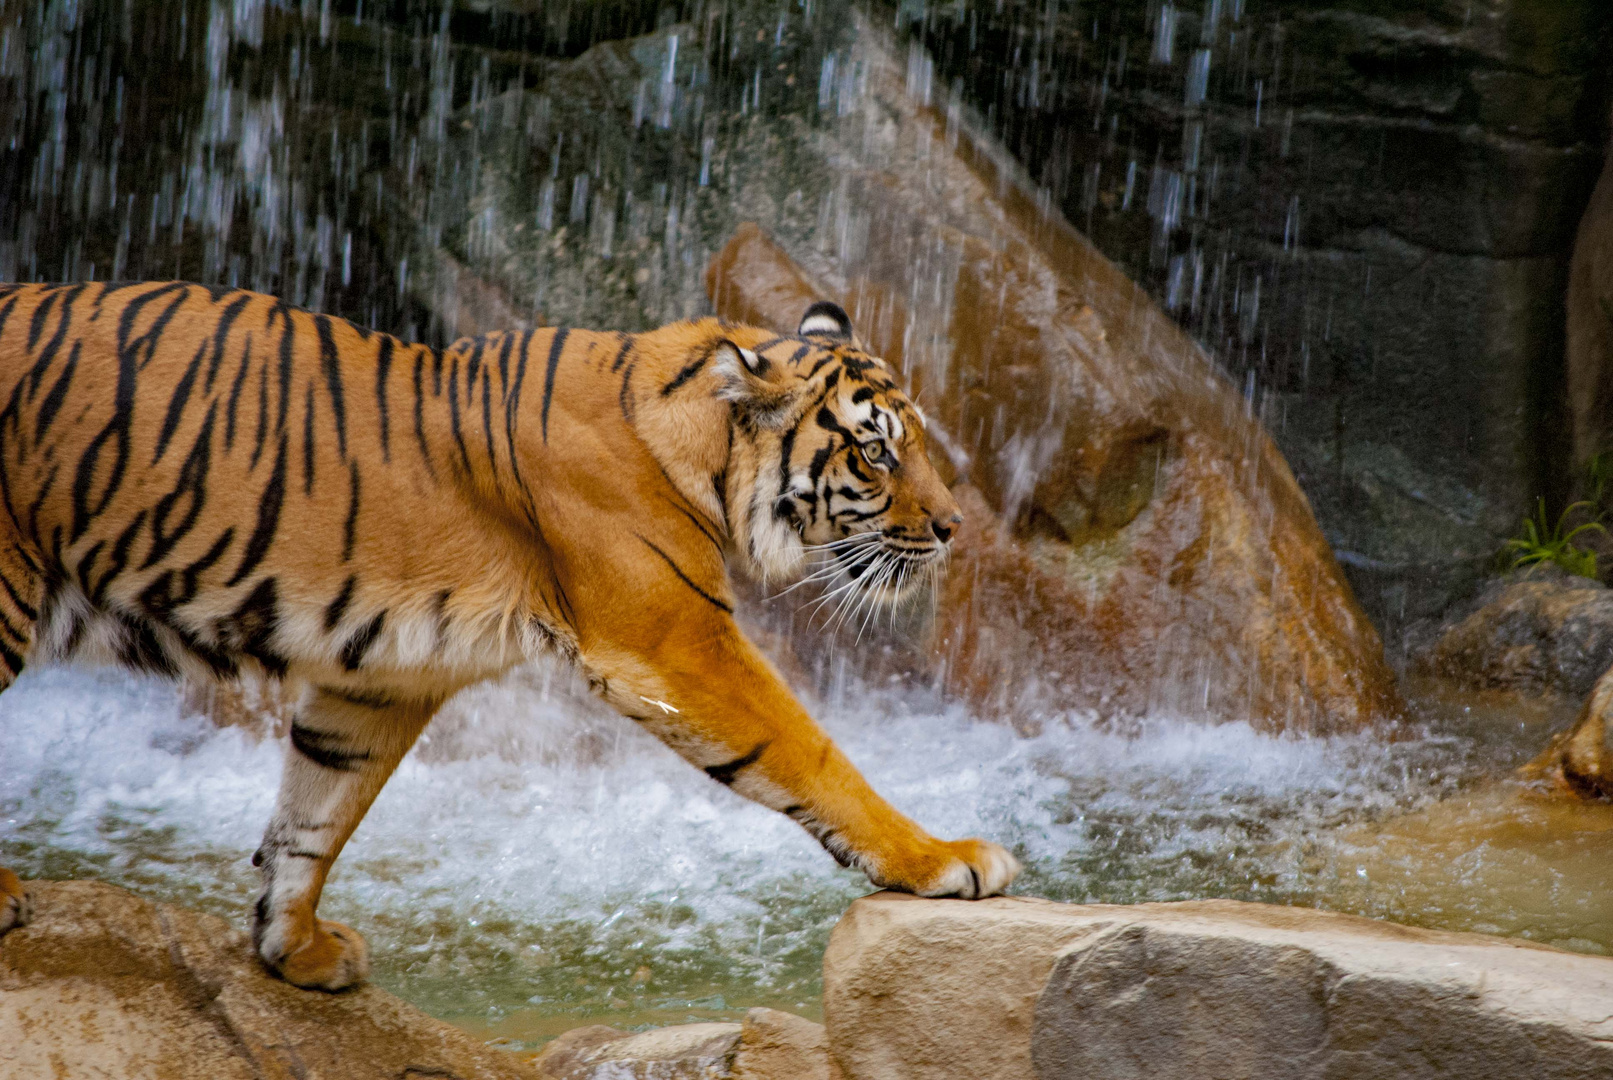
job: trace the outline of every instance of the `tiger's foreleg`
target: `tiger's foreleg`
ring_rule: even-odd
[[[808,714],[758,651],[729,623],[684,635],[673,633],[648,657],[650,672],[636,663],[616,668],[627,677],[608,681],[611,703],[649,729],[714,780],[797,821],[842,864],[862,870],[875,885],[925,896],[985,897],[1001,892],[1019,872],[1019,862],[1000,845],[977,839],[946,841],[934,837],[883,799]]]
[[[264,885],[254,913],[253,939],[259,955],[271,970],[296,986],[333,991],[361,982],[368,974],[368,947],[356,932],[341,924],[316,918],[316,909],[331,866],[391,774],[436,710],[438,701],[393,701],[318,689],[293,723],[276,810],[253,862],[260,867]]]

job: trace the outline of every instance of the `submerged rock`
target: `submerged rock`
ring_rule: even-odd
[[[825,961],[825,1010],[832,1054],[847,1080],[928,1080],[964,1076],[1022,1080],[1168,1080],[1220,1076],[1298,1080],[1322,1078],[1590,1077],[1613,1071],[1613,961],[1498,938],[1422,930],[1335,913],[1226,901],[1087,907],[1008,897],[968,903],[878,894],[856,902],[835,930]]]
[[[37,903],[33,922],[0,938],[0,1076],[48,1076],[61,1080],[116,1077],[120,1080],[280,1080],[349,1080],[448,1077],[520,1080],[536,1076],[530,1067],[372,986],[336,995],[299,990],[266,974],[244,936],[215,917],[152,902],[101,882],[30,882]]]
[[[703,1023],[673,1026],[634,1034],[600,1024],[571,1030],[550,1043],[532,1062],[543,1080],[795,1080],[829,1080],[830,1070],[824,1026],[794,1015],[766,1008],[753,1008],[742,1023]]]

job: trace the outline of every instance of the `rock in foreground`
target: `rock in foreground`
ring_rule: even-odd
[[[989,1080],[1164,1080],[1232,1076],[1254,1080],[1465,1080],[1472,1077],[1584,1078],[1613,1075],[1613,961],[1499,938],[1422,930],[1334,913],[1225,901],[1119,906],[1074,906],[1011,897],[968,903],[878,894],[855,903],[835,931],[825,961],[825,1008],[832,1052],[847,1080],[924,1080],[966,1076]]]
[[[533,1063],[542,1080],[829,1080],[829,1060],[823,1026],[794,1015],[766,1008],[751,1008],[743,1023],[700,1023],[668,1027],[634,1034],[600,1024],[572,1030],[555,1039]]]
[[[0,939],[0,1076],[136,1080],[337,1080],[455,1078],[466,1080],[534,1080],[535,1071],[509,1054],[485,1046],[458,1029],[435,1020],[374,986],[338,995],[311,993],[273,979],[258,966],[247,940],[221,919],[151,902],[101,882],[30,882],[37,903],[34,922]]]

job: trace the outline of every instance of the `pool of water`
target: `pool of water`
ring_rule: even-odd
[[[321,912],[360,927],[375,949],[375,981],[434,1014],[514,1045],[528,1045],[583,1021],[647,1024],[726,1016],[759,1003],[816,1015],[821,954],[838,913],[869,886],[835,864],[789,820],[744,802],[587,698],[564,673],[531,669],[455,698],[386,788],[339,863]],[[826,727],[887,797],[940,835],[984,834],[1010,844],[1028,866],[1015,891],[1073,901],[1132,902],[1217,896],[1328,907],[1437,927],[1503,933],[1604,954],[1613,945],[1613,809],[1560,802],[1506,778],[1566,716],[1561,703],[1419,696],[1422,725],[1393,737],[1269,738],[1242,724],[1163,719],[1120,725],[1074,716],[1027,737],[911,691],[886,693],[848,684],[818,706]],[[257,882],[248,861],[274,800],[282,743],[254,725],[220,727],[189,708],[178,688],[109,670],[32,669],[0,699],[0,858],[26,876],[104,879],[243,923]]]

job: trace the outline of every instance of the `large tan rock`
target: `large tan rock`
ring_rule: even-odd
[[[1073,708],[1128,713],[1160,710],[1245,719],[1272,730],[1346,731],[1399,713],[1400,705],[1379,639],[1357,604],[1289,468],[1256,417],[1199,346],[1143,291],[1061,218],[1044,214],[1008,160],[987,140],[907,96],[896,63],[867,35],[869,138],[880,146],[886,168],[850,168],[836,199],[856,228],[856,259],[824,260],[808,250],[786,251],[754,225],[742,226],[707,268],[707,292],[723,317],[791,329],[809,301],[827,295],[843,301],[870,347],[901,368],[931,422],[943,473],[956,479],[966,517],[932,635],[913,656],[980,706],[1018,718]]]
[[[333,996],[298,989],[264,974],[244,936],[217,918],[150,901],[100,882],[30,882],[36,901],[35,921],[0,938],[0,1076],[19,1078],[150,1080],[348,1080],[447,1077],[519,1080],[537,1075],[513,1056],[482,1045],[458,1029],[435,1020],[373,986]]]
[[[921,1080],[969,1076],[993,1080],[1145,1078],[1469,1078],[1477,1076],[1582,1077],[1613,1075],[1613,961],[1482,935],[1433,932],[1339,914],[1227,901],[1085,907],[1009,897],[970,903],[876,895],[856,902],[833,934],[825,962],[825,1010],[832,1057],[847,1080]]]

